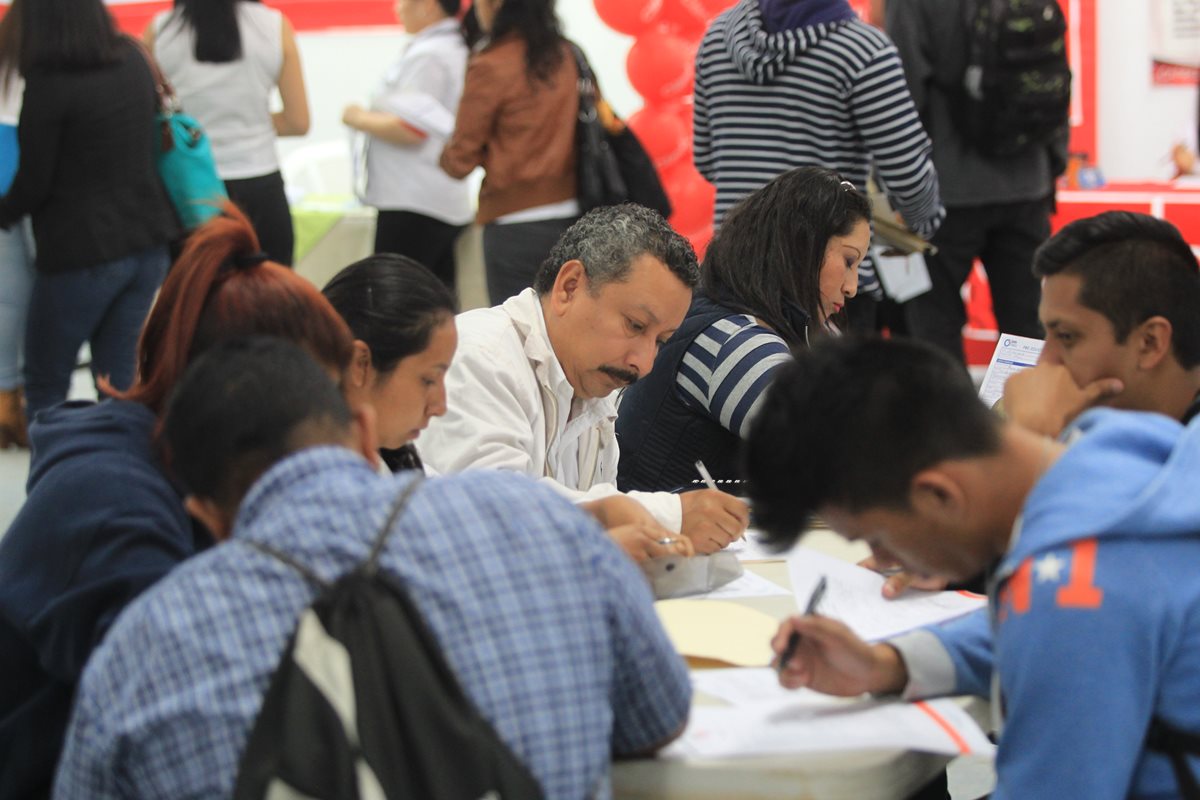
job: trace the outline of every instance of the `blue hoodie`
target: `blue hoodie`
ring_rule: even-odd
[[[0,544],[0,738],[0,798],[46,796],[66,729],[74,688],[87,659],[124,606],[181,561],[212,542],[206,531],[194,529],[184,510],[181,494],[161,467],[152,442],[157,417],[142,404],[113,400],[97,404],[64,404],[42,413],[30,428],[33,452],[27,499]]]
[[[1039,798],[1174,798],[1180,795],[1166,758],[1143,750],[1146,732],[1152,717],[1184,732],[1200,733],[1200,517],[1200,419],[1186,428],[1165,416],[1103,409],[1086,413],[1065,436],[1078,438],[1037,484],[1026,499],[1017,537],[995,573],[988,620],[981,614],[932,630],[953,664],[957,692],[983,694],[995,678],[1005,716],[997,763],[998,784],[992,800]],[[1200,774],[1200,759],[1192,758],[1192,769]]]

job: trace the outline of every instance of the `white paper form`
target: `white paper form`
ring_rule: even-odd
[[[828,578],[827,589],[818,609],[818,614],[843,622],[865,641],[877,641],[923,626],[946,621],[964,615],[984,606],[987,600],[980,595],[956,591],[937,592],[908,590],[898,599],[884,599],[881,592],[885,577],[877,573],[804,547],[797,547],[788,557],[788,570],[798,606],[803,609],[822,574]]]
[[[739,561],[746,562],[783,561],[786,557],[786,551],[781,553],[768,549],[765,544],[765,533],[750,527],[745,533],[744,538],[735,541],[728,545],[725,549],[736,554]]]
[[[697,669],[690,672],[691,682],[695,691],[723,700],[733,706],[743,706],[767,703],[790,704],[806,704],[819,708],[843,707],[856,701],[824,694],[807,689],[791,690],[780,686],[777,671],[771,667],[741,667],[720,669]]]
[[[876,749],[901,749],[953,755],[986,755],[994,752],[994,747],[971,717],[952,700],[937,700],[914,703],[886,702],[819,707],[802,697],[791,703],[761,703],[736,707],[695,706],[683,736],[662,752],[665,758],[715,758],[857,751]]]
[[[1035,365],[1044,345],[1043,340],[1008,334],[1000,334],[998,341],[980,388],[980,397],[988,407],[992,407],[1003,395],[1004,385],[1008,378],[1016,372]]]
[[[712,591],[694,596],[690,599],[705,599],[726,600],[750,597],[781,596],[790,595],[789,591],[770,580],[750,571],[745,571],[742,576]]]

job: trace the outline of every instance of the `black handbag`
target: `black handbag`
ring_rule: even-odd
[[[660,213],[664,218],[670,216],[672,207],[653,164],[637,137],[625,125],[618,134],[610,133],[600,121],[596,107],[596,86],[594,74],[580,48],[571,43],[579,75],[579,106],[576,129],[577,167],[577,193],[581,211],[585,213],[597,207],[627,202],[637,203]]]

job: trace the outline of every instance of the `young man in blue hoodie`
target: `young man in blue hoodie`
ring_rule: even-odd
[[[979,401],[970,381],[953,358],[917,341],[826,341],[781,371],[747,442],[748,472],[757,521],[782,546],[794,541],[811,513],[819,512],[835,530],[916,572],[960,581],[987,569],[992,647],[973,651],[938,646],[948,628],[932,628],[912,634],[925,640],[919,648],[863,642],[838,621],[810,615],[785,621],[772,644],[781,654],[794,633],[800,642],[780,673],[782,684],[844,695],[898,691],[911,698],[948,694],[990,694],[1002,727],[994,799],[1178,797],[1177,781],[1166,756],[1145,746],[1152,722],[1184,733],[1200,732],[1200,585],[1193,577],[1200,552],[1200,500],[1193,488],[1200,461],[1200,426],[1185,427],[1163,415],[1094,409],[1076,421],[1067,446],[994,417]]]

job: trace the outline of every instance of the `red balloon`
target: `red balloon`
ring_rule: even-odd
[[[703,261],[707,248],[713,237],[713,229],[711,225],[701,230],[683,234],[689,241],[692,245],[697,255],[698,260]]]
[[[712,226],[714,213],[715,188],[697,172],[690,160],[678,164],[664,176],[664,185],[673,207],[673,212],[669,221],[677,231],[699,231]]]
[[[632,86],[649,104],[660,103],[690,95],[693,85],[696,45],[662,28],[647,32],[636,39],[628,54],[626,62],[627,72]]]
[[[627,124],[644,147],[656,167],[660,172],[684,158],[690,161],[692,144],[689,126],[681,117],[675,106],[665,107],[648,107],[640,110],[627,119]]]
[[[598,15],[603,22],[616,31],[633,36],[638,36],[649,28],[661,11],[664,0],[593,0]]]
[[[710,20],[733,5],[738,0],[694,0],[705,9],[706,14],[705,18]]]
[[[710,17],[709,13],[700,0],[663,0],[661,12],[658,17],[658,21],[669,26],[685,39],[691,40],[700,38],[705,30]]]

